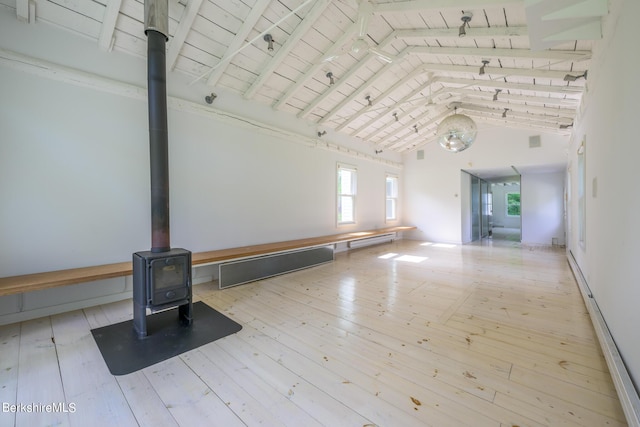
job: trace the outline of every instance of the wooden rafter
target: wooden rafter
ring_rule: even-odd
[[[121,8],[122,0],[109,0],[106,5],[98,42],[99,47],[104,50],[110,51],[114,44],[114,35],[118,16]]]
[[[261,70],[260,74],[244,94],[244,97],[249,99],[253,97],[259,89],[294,47],[299,40],[304,36],[329,4],[329,0],[316,0],[311,11],[307,13],[302,21],[296,28],[294,32],[288,36],[287,40],[269,62]]]
[[[385,91],[379,95],[379,99],[385,99],[398,89],[402,87],[408,81],[414,79],[418,76],[423,73],[424,70],[417,68],[402,79],[399,80]],[[365,114],[373,108],[373,104],[372,106],[366,106],[365,108],[353,115],[335,128],[338,131],[342,130],[356,119],[362,115]],[[431,83],[427,82],[422,87],[426,87]],[[377,101],[373,101],[374,106]]]
[[[241,27],[238,31],[226,50],[217,67],[210,74],[207,81],[207,85],[211,86],[215,86],[226,69],[226,66],[237,53],[254,27],[256,23],[260,18],[270,3],[270,0],[258,0],[255,5],[251,8],[249,15],[245,18]]]
[[[520,6],[524,4],[524,0],[431,0],[427,1],[421,0],[413,0],[409,1],[380,3],[373,6],[373,13],[395,13],[399,12],[403,13],[430,10],[435,10],[452,9],[456,10],[481,9],[491,7],[497,7]]]
[[[173,69],[179,54],[196,17],[197,16],[203,0],[190,0],[184,9],[177,29],[175,32],[173,37],[170,42],[167,54],[167,66],[169,70]]]
[[[296,80],[296,83],[292,85],[282,97],[273,106],[276,110],[283,105],[301,89],[307,81],[328,65],[324,63],[323,59],[329,57],[334,56],[347,41],[353,37],[353,35],[357,30],[357,23],[355,23],[350,26],[334,44],[323,54],[321,58],[318,58],[305,74]]]
[[[18,20],[25,22],[30,22],[30,0],[16,0],[16,15]]]

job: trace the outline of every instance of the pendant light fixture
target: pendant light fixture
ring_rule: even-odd
[[[454,114],[445,118],[438,126],[436,134],[439,143],[445,150],[453,152],[460,152],[470,147],[476,138],[477,132],[477,127],[474,121],[469,117],[465,115],[457,113],[458,104],[453,104],[454,110]]]

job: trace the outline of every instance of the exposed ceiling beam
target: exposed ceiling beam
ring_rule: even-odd
[[[579,61],[591,59],[591,51],[560,51],[558,50],[534,51],[527,49],[480,48],[444,47],[415,46],[410,46],[412,54],[458,56],[464,57],[497,58],[538,59],[543,59],[557,61]]]
[[[417,104],[410,105],[408,108],[398,109],[399,114],[397,115],[398,121],[403,126],[407,125],[404,121],[405,118],[415,116],[415,112],[424,109],[422,116],[423,118],[426,113],[427,116],[440,113],[445,107],[445,103],[441,104],[429,103],[431,102],[422,100]],[[385,130],[383,126],[373,132],[366,135],[363,139],[369,140],[373,140],[377,135]],[[438,97],[443,91],[439,91],[432,95],[432,97]],[[457,97],[452,97],[447,100],[447,102],[460,99]],[[390,126],[394,126],[394,122],[391,122]],[[411,96],[417,95],[415,91]],[[412,125],[418,122],[412,122],[411,125]],[[384,121],[388,121],[387,117]]]
[[[376,72],[374,77],[365,84],[361,85],[348,96],[339,103],[330,111],[317,122],[321,124],[325,122],[335,115],[346,105],[355,99],[359,96],[364,92],[368,91],[371,86],[375,85],[375,82],[382,79],[384,75],[395,64],[391,63],[387,63],[382,69]]]
[[[485,67],[485,75],[489,76],[494,75],[527,77],[536,78],[545,78],[562,80],[566,74],[566,71],[535,69]],[[456,73],[466,73],[477,74],[480,68],[475,66],[437,64],[424,64],[420,66],[423,70],[434,71],[438,71]],[[303,111],[298,114],[298,117],[305,117],[327,97],[335,87],[326,91],[307,106]],[[356,73],[363,63],[369,59],[372,55],[370,52],[365,59],[361,60],[358,65],[354,67],[344,76],[344,80]],[[321,122],[326,121],[351,100],[347,98],[322,119]],[[420,49],[419,47],[408,47],[399,56],[396,62],[400,61],[402,56]],[[390,64],[376,74],[380,77],[390,68]],[[355,95],[366,90],[361,86]],[[387,37],[386,41],[380,44],[383,45],[391,39]]]
[[[601,18],[608,13],[608,0],[571,0],[567,1],[553,0],[528,0],[525,4],[525,10],[527,21],[531,28],[530,47],[534,50],[544,50],[561,43],[576,40],[597,40],[602,38],[602,27]]]
[[[427,135],[423,132],[407,136],[407,137],[396,142],[388,148],[399,152],[403,150],[416,148],[425,144],[436,141],[435,130],[433,131],[429,131]]]
[[[508,77],[512,76],[538,78],[544,78],[560,80],[562,81],[567,73],[567,71],[547,70],[541,69],[519,68],[510,68],[488,67],[485,67],[485,77],[480,77],[478,80],[482,81],[488,78],[492,75]],[[480,65],[476,66],[460,65],[436,64],[423,64],[428,71],[436,71],[452,73],[468,73],[478,75]]]
[[[522,95],[514,95],[503,92],[500,92],[498,96],[499,100],[514,101],[515,104],[520,103],[529,105],[530,104],[562,107],[570,109],[576,109],[579,103],[579,100],[571,98],[563,98],[541,97]],[[446,87],[445,90],[450,93],[455,93],[472,98],[493,99],[495,92],[450,87]]]
[[[550,93],[561,94],[568,97],[580,98],[582,94],[583,88],[579,86],[570,86],[564,85],[560,86],[552,85],[540,85],[517,83],[510,83],[499,80],[480,80],[482,79],[473,80],[458,78],[442,77],[437,80],[444,85],[459,85],[463,88],[474,87],[480,87],[497,88],[518,91],[526,91],[544,93]]]
[[[408,1],[382,3],[374,4],[373,13],[385,13],[398,12],[402,13],[423,11],[433,9],[441,10],[446,9],[464,10],[469,9],[484,9],[494,7],[520,6],[524,4],[524,0],[427,0],[412,0]]]
[[[496,104],[492,101],[494,92],[444,86],[444,88],[431,95],[432,99],[447,93],[453,96],[446,101],[450,102],[454,99],[459,99],[460,95],[478,98],[487,98],[486,104],[487,110],[499,115],[508,107],[512,112],[512,116],[518,114],[513,110],[550,115],[552,120],[559,121],[553,116],[560,116],[569,119],[575,114],[575,108],[579,101],[573,98],[558,98],[540,97],[520,95],[500,94],[501,99],[533,104],[554,106],[550,109],[533,105],[517,104],[511,104],[500,102]],[[354,136],[375,123],[383,121],[390,126],[395,126],[390,112],[398,106],[408,102],[432,83],[428,82],[392,105],[384,108],[382,112],[372,118],[350,134]],[[543,92],[547,86],[541,86],[514,84],[507,84],[503,82],[496,82],[496,86],[503,87],[508,86],[512,89],[530,89],[535,86],[537,92]],[[400,110],[399,121],[408,116],[413,112],[430,104],[424,103]],[[365,108],[354,115],[337,128],[342,129],[357,117],[368,112],[371,108]],[[386,125],[363,137],[364,140],[372,141],[378,133],[385,131]],[[463,79],[436,78],[433,83],[440,81],[444,83],[463,83]],[[413,71],[419,74],[424,69],[420,67]],[[489,105],[500,107],[496,110],[491,110]],[[560,92],[564,93],[564,89],[554,88]],[[426,115],[432,114],[434,110],[430,112],[426,111]],[[466,80],[467,83],[473,83],[473,80]],[[414,120],[410,125],[419,122]],[[405,129],[407,124],[402,124]],[[431,106],[427,108],[438,108]],[[393,134],[387,136],[393,137]]]
[[[432,112],[425,112],[419,115],[409,122],[403,124],[405,128],[401,128],[390,134],[375,143],[385,148],[394,148],[398,145],[401,145],[406,138],[410,137],[417,132],[413,131],[413,126],[418,124],[422,119],[429,118],[429,120],[427,124],[418,129],[417,134],[420,134],[422,128],[422,133],[427,128],[439,120],[452,113],[450,109],[442,112],[434,117],[430,118],[429,117]],[[402,131],[405,131],[398,137],[395,136]]]
[[[305,117],[311,113],[319,104],[332,94],[332,93],[352,76],[357,75],[361,67],[362,67],[370,60],[377,57],[375,53],[368,52],[366,56],[359,60],[357,64],[350,69],[345,75],[339,77],[334,85],[328,87],[324,92],[311,102],[307,106],[303,111],[299,112],[297,116],[301,118]],[[378,45],[381,47],[386,45],[393,40],[394,33],[392,32]]]
[[[398,30],[393,32],[386,38],[385,42],[380,43],[378,47],[380,49],[395,38],[413,37],[430,38],[437,38],[448,37],[459,38],[458,29],[418,29],[416,30]],[[482,28],[474,29],[474,38],[491,38],[509,36],[519,36],[526,37],[528,33],[527,27],[494,27],[490,28]],[[297,79],[296,84],[289,89],[273,106],[276,109],[288,101],[299,89],[303,87],[305,82],[328,64],[319,61],[301,78]],[[323,56],[325,58],[335,55],[344,44],[351,38],[353,33],[358,30],[355,22],[343,35]],[[299,113],[298,117],[304,117],[309,114],[312,108],[307,107],[306,111]],[[411,53],[423,53],[417,47],[411,46],[415,51],[408,51]],[[583,58],[580,54],[590,52],[580,52],[576,55]],[[365,58],[359,61],[364,61],[369,59]],[[316,100],[317,104],[319,104],[319,100]],[[555,53],[550,56],[554,57]]]
[[[215,86],[224,73],[226,68],[225,65],[229,63],[231,59],[235,56],[247,37],[263,14],[266,9],[270,4],[270,0],[258,0],[254,6],[252,6],[248,16],[244,20],[242,25],[229,45],[223,56],[219,62],[220,66],[214,69],[207,80],[207,85],[211,86]]]
[[[388,107],[361,126],[349,134],[356,136],[374,123],[378,123],[382,121],[387,122],[391,119],[388,118],[394,116],[389,113],[394,110],[399,113],[397,116],[397,122],[401,122],[406,117],[411,116],[414,111],[426,108],[431,109],[432,112],[437,112],[453,101],[458,101],[461,97],[448,87],[444,87],[432,93],[430,88],[430,95],[426,97],[420,93],[434,83],[435,85],[441,78],[434,78],[423,85]],[[381,127],[373,132],[366,135],[364,139],[372,139],[385,129]],[[438,102],[434,101],[443,95],[449,95],[448,99]]]
[[[385,91],[378,96],[378,99],[382,100],[388,97],[396,90],[405,84],[410,80],[415,79],[418,75],[422,74],[423,70],[419,67],[418,67],[406,76],[399,80]],[[377,100],[373,100],[373,106],[367,106],[363,109],[354,114],[334,129],[337,131],[340,131],[362,115],[365,114],[373,108],[377,102]],[[427,86],[431,83],[426,82],[425,86]],[[431,77],[428,79],[431,80]]]
[[[418,132],[408,132],[399,137],[394,140],[390,141],[385,144],[387,149],[398,151],[403,147],[410,146],[414,146],[422,143],[426,140],[433,138],[435,131],[430,129],[436,126],[435,121],[434,121],[425,126],[419,128]],[[447,112],[437,118],[438,121],[451,113]]]
[[[567,100],[544,98],[525,96],[518,96],[506,94],[501,94],[501,99],[539,104],[564,106],[577,104],[577,100]],[[403,79],[399,80],[390,88],[378,97],[378,99],[383,99],[389,96],[391,92],[404,83],[425,71],[429,68],[428,64],[417,68]],[[454,93],[492,98],[494,92],[457,89],[450,89],[448,93]],[[323,123],[327,121],[332,117],[345,105],[357,97],[355,92],[340,103],[338,106],[324,116],[318,123]],[[373,107],[366,107],[353,115],[338,126],[335,130],[339,131],[355,120],[359,116],[369,111]],[[367,83],[372,86],[373,81]],[[497,49],[487,49],[486,50],[491,51]],[[398,102],[399,103],[406,101],[406,99]],[[380,76],[382,72],[376,74]],[[465,51],[468,49],[459,49]],[[460,48],[452,48],[456,50]],[[425,89],[421,88],[418,91]],[[441,48],[435,48],[436,50]],[[590,54],[590,52],[585,53]]]
[[[558,116],[552,116],[542,110],[530,110],[526,112],[515,111],[509,107],[505,107],[508,108],[506,115],[510,118],[508,119],[521,118],[528,120],[536,120],[542,123],[555,123],[557,128],[561,124],[567,125],[572,123],[573,119],[569,116],[560,117]],[[504,111],[504,108],[492,108],[485,106],[472,104],[464,101],[460,105],[459,110],[487,114],[491,117],[496,116],[500,119]]]
[[[355,136],[373,124],[382,120],[389,120],[388,116],[393,117],[390,112],[398,107],[396,106],[406,103],[418,93],[423,90],[429,87],[432,83],[432,81],[427,81],[422,85],[415,90],[406,95],[393,104],[385,108],[375,116],[355,130],[349,134]],[[400,116],[397,117],[400,119]]]
[[[277,21],[266,28],[262,32],[230,54],[225,56],[218,63],[214,65],[206,72],[195,79],[189,84],[193,84],[204,78],[209,76],[217,69],[223,66],[226,66],[228,62],[239,53],[246,48],[250,46],[255,42],[262,38],[270,31],[278,26],[283,22],[293,15],[297,13],[314,0],[306,0],[300,5],[286,14]]]
[[[526,106],[519,106],[506,103],[493,104],[489,105],[477,105],[470,103],[468,99],[463,99],[459,109],[466,110],[475,111],[500,117],[506,108],[508,109],[507,113],[509,118],[521,117],[530,120],[534,119],[541,122],[547,122],[553,124],[556,128],[561,124],[571,124],[575,115],[575,111],[562,111],[558,109]],[[429,107],[431,110],[426,110],[419,116],[408,123],[403,123],[402,128],[412,127],[415,124],[419,124],[422,119],[442,110],[444,104],[440,104]],[[451,113],[451,109],[448,109],[438,115],[427,123],[421,126],[423,132],[427,128],[433,125],[435,121]],[[406,117],[411,115],[413,111],[426,106],[427,105],[420,105],[398,116],[400,123]],[[376,131],[362,138],[369,141],[373,140],[377,134],[384,131],[386,127],[381,127]],[[387,141],[396,134],[388,134],[383,141]],[[461,98],[450,98],[447,103],[455,99]],[[388,126],[394,126],[393,121]]]
[[[99,36],[98,44],[101,49],[108,51],[112,50],[115,40],[114,36],[117,19],[120,11],[122,0],[108,0],[106,5]]]
[[[540,111],[540,114],[532,113],[523,113],[511,110],[507,112],[507,118],[501,117],[504,109],[497,109],[480,106],[462,102],[459,107],[464,113],[477,118],[480,120],[491,121],[503,125],[508,122],[514,127],[525,125],[531,128],[540,129],[548,131],[560,131],[560,124],[569,125],[573,120],[569,117],[554,117],[546,115],[544,111]],[[427,133],[435,132],[435,128],[438,121],[451,114],[451,110],[447,109],[425,123],[419,124],[423,119],[429,117],[432,112],[426,111],[409,122],[404,124],[375,143],[387,149],[399,150],[408,145],[415,143],[415,138],[424,138]],[[417,133],[413,128],[414,124],[418,126]],[[368,137],[364,140],[370,140]]]
[[[467,39],[508,37],[512,38],[517,37],[528,37],[528,27],[524,26],[515,26],[511,27],[501,27],[479,28],[474,28],[467,30]],[[430,29],[427,28],[423,29],[399,29],[395,31],[398,38],[450,38],[459,39],[459,32],[458,28],[453,29],[447,28],[438,28]]]
[[[261,68],[261,73],[251,85],[248,90],[244,93],[244,97],[248,99],[252,98],[267,79],[271,76],[273,72],[283,61],[301,38],[306,34],[330,3],[330,0],[315,0],[313,7],[305,16],[293,33],[288,36],[286,42],[282,45],[278,51],[271,59],[267,65]]]
[[[338,77],[333,85],[328,86],[326,90],[307,105],[302,111],[297,114],[297,117],[302,118],[308,116],[318,105],[332,94],[336,87],[341,86],[343,82],[347,81],[351,76],[357,75],[359,68],[358,66],[352,68],[344,75]],[[373,58],[375,55],[368,53],[359,63],[365,62]]]
[[[581,18],[601,17],[608,14],[607,0],[586,0],[566,2],[564,6],[558,9],[558,0],[548,1],[545,2],[549,5],[546,9],[547,12],[542,16],[544,20],[570,19]],[[527,7],[531,7],[537,3],[540,3],[545,0],[535,0],[533,1],[528,1]]]
[[[560,118],[571,118],[575,117],[576,109],[572,108],[544,107],[529,105],[496,101],[482,101],[478,102],[476,98],[465,97],[464,99],[465,105],[473,105],[485,108],[492,112],[497,111],[501,113],[506,108],[514,112],[524,112],[530,114],[536,114],[549,116],[557,120]]]
[[[386,143],[388,146],[396,151],[404,150],[404,149],[423,145],[426,143],[434,141],[436,136],[437,126],[440,121],[454,112],[448,108],[447,109],[425,123],[422,123],[417,133],[410,134],[406,134],[402,137]]]
[[[19,21],[30,23],[30,0],[16,0],[16,16]]]
[[[192,27],[194,21],[197,16],[203,0],[190,0],[187,4],[183,11],[180,21],[168,48],[167,59],[167,65],[169,70],[173,70],[178,56],[180,52],[188,34]]]
[[[451,112],[443,105],[436,105],[429,107],[413,118],[411,113],[422,108],[426,107],[426,105],[422,105],[400,115],[399,116],[400,129],[405,129],[407,126],[411,127],[415,125],[420,125],[421,127],[420,131],[424,132],[428,125],[424,123],[419,123],[426,118],[428,123],[442,118]],[[392,132],[376,143],[381,144],[388,145],[388,143],[383,143],[394,136],[398,132],[398,128],[396,125],[396,132]],[[373,141],[377,135],[386,130],[385,128],[381,128],[366,137],[367,140]],[[411,120],[406,123],[404,122],[405,118],[410,118]],[[393,127],[393,122],[389,126]]]
[[[539,120],[534,116],[526,118],[513,118],[505,119],[493,116],[488,116],[480,112],[466,109],[464,113],[480,121],[493,122],[502,125],[506,125],[508,124],[519,127],[524,126],[534,127],[538,129],[552,131],[559,131],[560,129],[558,124]]]
[[[314,62],[314,65],[302,76],[296,79],[296,83],[290,87],[287,91],[273,106],[274,109],[279,109],[284,104],[303,87],[306,82],[329,64],[321,59],[335,56],[337,53],[348,40],[351,39],[358,29],[358,25],[357,22],[352,24],[332,46]]]

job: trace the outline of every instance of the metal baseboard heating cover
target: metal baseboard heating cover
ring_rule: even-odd
[[[379,236],[374,237],[355,240],[349,242],[348,244],[349,248],[359,248],[367,246],[375,245],[383,243],[392,242],[396,237],[395,233],[390,233],[392,234],[387,234]]]
[[[219,288],[222,289],[286,273],[311,267],[334,261],[334,250],[333,246],[320,246],[299,250],[291,251],[221,263],[219,266]]]

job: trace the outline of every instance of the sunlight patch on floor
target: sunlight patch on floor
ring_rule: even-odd
[[[394,257],[398,255],[397,253],[388,253],[377,257],[380,259],[389,259]]]
[[[397,261],[402,261],[406,262],[419,263],[429,258],[425,257],[416,256],[408,255],[403,255],[394,259]]]
[[[457,246],[454,244],[437,243],[432,245],[435,247],[446,248],[453,248]]]

